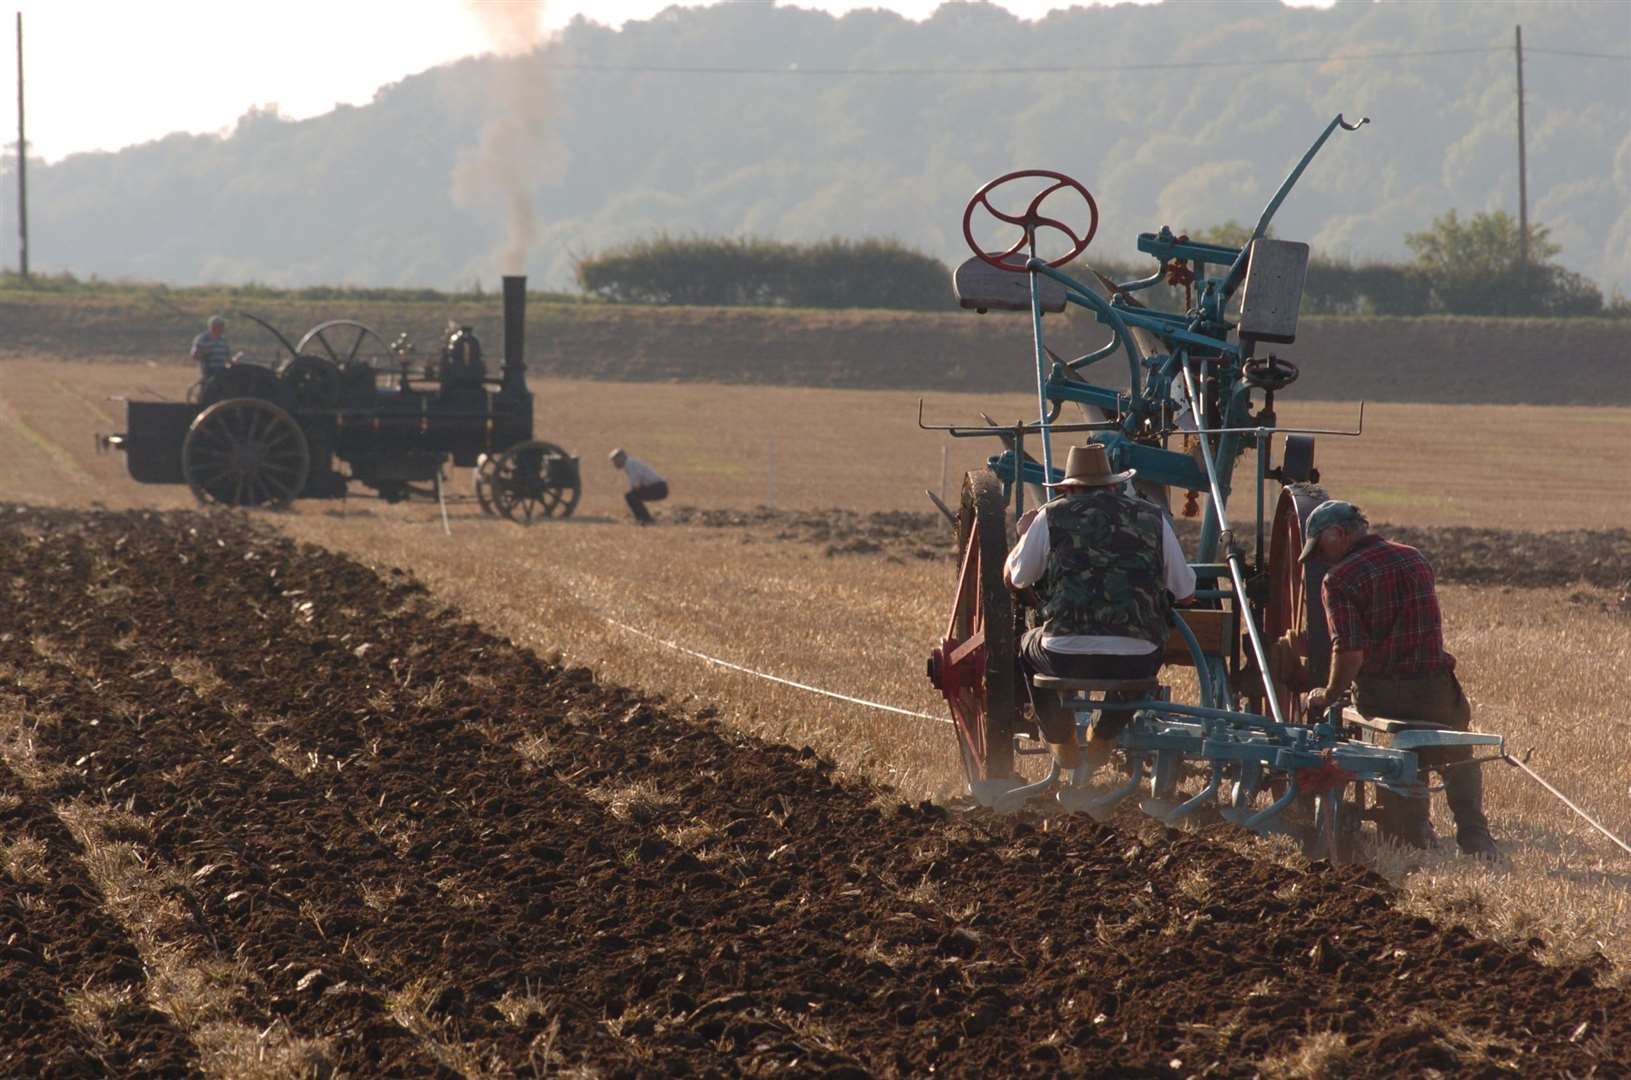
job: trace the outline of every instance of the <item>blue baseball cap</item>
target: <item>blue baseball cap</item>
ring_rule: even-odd
[[[1309,515],[1305,528],[1306,541],[1299,558],[1299,562],[1306,562],[1315,554],[1318,535],[1333,526],[1348,526],[1368,524],[1367,520],[1358,507],[1348,502],[1339,500],[1327,500],[1316,507]]]

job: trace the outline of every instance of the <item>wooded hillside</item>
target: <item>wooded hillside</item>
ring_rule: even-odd
[[[874,9],[837,18],[796,8],[744,3],[670,10],[617,32],[579,20],[554,43],[522,59],[471,58],[384,87],[372,104],[293,123],[270,111],[250,112],[227,137],[178,135],[113,154],[87,154],[29,168],[34,268],[146,280],[492,286],[511,236],[494,176],[519,177],[538,227],[525,259],[538,286],[570,288],[573,256],[656,235],[754,236],[783,241],[891,238],[950,263],[961,260],[960,210],[980,183],[1015,167],[1055,168],[1079,177],[1096,195],[1104,218],[1092,251],[1105,260],[1129,258],[1137,231],[1254,220],[1276,183],[1333,114],[1370,115],[1372,126],[1335,137],[1276,219],[1278,236],[1312,241],[1317,255],[1405,260],[1404,238],[1448,209],[1517,211],[1513,24],[1525,26],[1530,219],[1550,227],[1563,265],[1624,293],[1631,284],[1631,63],[1549,51],[1631,53],[1631,5],[1581,0],[1498,4],[1340,2],[1328,10],[1284,8],[1270,1],[1078,8],[1029,23],[987,4],[949,4],[920,24]],[[528,153],[476,155],[486,121],[521,107],[544,120]],[[15,232],[11,172],[0,172],[0,232]],[[220,41],[226,56],[255,42]]]

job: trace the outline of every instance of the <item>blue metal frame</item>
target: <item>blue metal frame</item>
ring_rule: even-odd
[[[1034,256],[1024,266],[1030,277],[1032,332],[1042,462],[1022,461],[1015,449],[989,458],[988,467],[1005,483],[1017,516],[1023,508],[1022,486],[1061,479],[1053,461],[1050,426],[1065,401],[1097,408],[1116,420],[1118,429],[1097,435],[1116,469],[1137,468],[1141,480],[1209,495],[1194,567],[1199,577],[1231,586],[1197,590],[1200,602],[1229,609],[1244,632],[1262,684],[1254,695],[1267,703],[1269,716],[1240,710],[1241,689],[1231,685],[1225,656],[1207,654],[1184,620],[1174,618],[1198,675],[1201,705],[1151,699],[1117,706],[1135,714],[1115,741],[1128,758],[1128,780],[1087,807],[1103,813],[1134,792],[1148,773],[1154,797],[1145,808],[1171,822],[1215,803],[1227,776],[1235,776],[1226,815],[1252,829],[1265,830],[1300,796],[1298,770],[1339,767],[1351,781],[1372,783],[1409,795],[1425,794],[1415,753],[1367,744],[1343,736],[1339,709],[1314,726],[1286,724],[1270,675],[1264,644],[1246,595],[1244,552],[1229,539],[1228,503],[1233,465],[1249,449],[1256,449],[1256,530],[1261,550],[1270,427],[1252,425],[1252,387],[1244,380],[1244,357],[1224,309],[1244,278],[1251,248],[1189,242],[1164,229],[1138,236],[1138,250],[1158,260],[1155,274],[1116,285],[1108,298]],[[1066,302],[1089,310],[1112,333],[1109,343],[1069,363],[1053,362],[1045,343],[1039,283],[1044,276],[1064,286]],[[1181,315],[1134,306],[1129,294],[1159,284],[1173,259],[1190,264],[1195,276],[1195,306]],[[1264,236],[1276,211],[1335,129],[1358,129],[1337,115],[1276,189],[1252,231],[1253,240]],[[1199,457],[1163,445],[1183,430],[1172,423],[1174,392],[1181,389],[1196,421]],[[1083,382],[1079,373],[1119,351],[1128,357],[1128,391]],[[1210,762],[1209,780],[1200,792],[1175,805],[1163,801],[1175,791],[1179,763],[1189,758]],[[1061,778],[1057,764],[1045,780],[1009,791],[998,803],[1013,805],[1052,789]],[[1066,699],[1084,736],[1104,704],[1079,695]],[[1319,822],[1335,827],[1346,782],[1319,798]],[[1267,808],[1251,807],[1271,774],[1287,778],[1286,791]],[[1132,331],[1147,330],[1166,351],[1141,357]]]

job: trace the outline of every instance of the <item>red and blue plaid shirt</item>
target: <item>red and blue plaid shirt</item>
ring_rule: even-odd
[[[1419,550],[1372,534],[1361,538],[1348,554],[1327,572],[1321,589],[1334,650],[1362,650],[1364,654],[1361,675],[1411,676],[1454,671],[1455,659],[1443,647],[1441,615],[1431,566]]]

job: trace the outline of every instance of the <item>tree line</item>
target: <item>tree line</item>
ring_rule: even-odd
[[[586,295],[609,302],[689,305],[946,310],[950,298],[948,266],[895,240],[829,240],[809,245],[751,238],[657,236],[576,259],[576,280]],[[1553,262],[1560,250],[1544,226],[1531,225],[1525,260],[1518,225],[1506,212],[1477,213],[1463,220],[1453,209],[1435,220],[1431,228],[1405,237],[1414,258],[1409,264],[1320,259],[1311,261],[1303,296],[1304,313],[1401,316],[1444,315],[1551,317],[1631,317],[1631,301],[1619,296],[1606,301],[1592,281]],[[1195,240],[1238,247],[1250,239],[1250,230],[1233,221],[1194,233]],[[1140,296],[1164,310],[1182,310],[1187,303],[1181,286],[1159,286]],[[1121,281],[1145,276],[1149,269],[1119,261],[1093,263],[1093,268]]]

